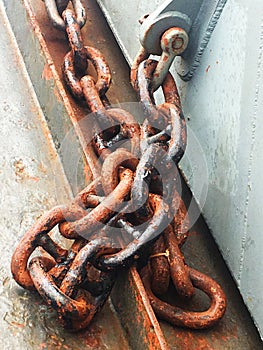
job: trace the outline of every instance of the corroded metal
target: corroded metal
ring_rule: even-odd
[[[133,235],[134,239],[123,249],[119,252],[111,255],[104,255],[99,257],[98,261],[100,268],[105,269],[109,269],[116,268],[119,266],[128,266],[133,260],[135,254],[139,254],[141,249],[150,244],[159,236],[162,231],[162,228],[166,227],[169,220],[169,207],[167,203],[159,196],[155,194],[149,194],[149,200],[152,207],[154,213],[152,217],[147,223],[147,225],[143,225],[143,231],[137,230],[139,229],[134,229]]]
[[[164,32],[161,38],[161,43],[162,53],[154,73],[152,83],[154,90],[157,90],[164,80],[173,62],[175,57],[183,53],[188,45],[188,36],[185,30],[181,28],[173,27]]]
[[[176,326],[185,327],[193,329],[202,329],[211,327],[223,317],[226,307],[226,298],[224,293],[220,286],[211,278],[192,268],[188,267],[188,272],[191,280],[195,288],[197,288],[207,294],[211,301],[209,309],[205,311],[197,312],[184,310],[161,300],[154,295],[151,289],[151,276],[148,267],[145,267],[141,273],[142,279],[152,306],[158,317]]]
[[[212,326],[223,316],[226,306],[226,299],[224,293],[219,285],[209,277],[187,266],[180,248],[187,238],[187,229],[183,227],[186,214],[185,206],[174,187],[172,191],[174,196],[172,200],[170,210],[174,215],[173,221],[167,226],[162,235],[155,244],[150,256],[151,270],[146,266],[142,271],[142,276],[150,302],[157,316],[174,325],[183,326],[196,329],[206,328]],[[144,140],[144,156],[151,145],[158,145],[167,153],[159,163],[167,168],[167,175],[169,179],[169,171],[173,163],[177,165],[184,153],[186,145],[186,125],[181,106],[179,95],[174,81],[171,75],[167,74],[162,86],[165,99],[165,103],[156,108],[153,96],[154,86],[151,82],[158,62],[152,60],[145,60],[139,64],[135,85],[138,85],[138,92],[147,120],[144,124],[143,136]],[[195,292],[194,287],[201,289],[211,298],[211,307],[205,312],[187,312],[161,301],[155,294],[160,295],[166,292],[170,281],[172,281],[178,294],[183,298],[191,298]],[[176,179],[171,177],[169,181],[169,185]],[[159,286],[160,280],[163,284]],[[130,77],[134,79],[134,74]]]
[[[44,0],[47,12],[48,15],[53,26],[58,29],[64,31],[66,27],[65,23],[62,18],[61,15],[62,11],[65,9],[69,2],[70,1]],[[72,3],[76,14],[77,20],[78,25],[82,28],[86,21],[86,12],[81,0],[71,0]]]
[[[111,81],[111,77],[110,70],[103,55],[96,49],[92,47],[85,46],[87,57],[91,61],[95,68],[97,73],[98,79],[95,85],[99,95],[105,94],[109,87]],[[63,76],[66,83],[68,87],[72,93],[76,98],[84,98],[83,92],[83,88],[81,83],[81,79],[77,78],[77,77],[74,65],[74,55],[71,50],[65,57],[62,68]],[[83,73],[83,77],[87,76],[85,70]],[[85,82],[82,83],[85,84]]]
[[[181,297],[188,297],[186,298],[192,297],[194,293],[194,289],[189,275],[189,272],[185,264],[183,255],[179,248],[176,237],[175,236],[171,225],[164,231],[164,239],[169,258],[170,272],[171,278],[173,282],[177,292]]]
[[[124,200],[126,195],[129,193],[133,179],[133,173],[128,169],[122,170],[120,176],[121,180],[114,190],[95,208],[86,215],[79,220],[72,222],[65,222],[60,225],[60,230],[64,237],[69,238],[75,238],[80,235],[86,238],[86,239],[90,238],[91,234],[95,233],[104,226],[104,223],[108,221],[117,210],[120,209],[121,205]]]
[[[169,259],[169,255],[166,254],[165,244],[164,241],[163,236],[160,236],[153,246],[151,250],[150,262],[152,275],[151,287],[154,293],[158,295],[164,294],[168,289],[170,281]]]
[[[76,331],[87,327],[95,315],[101,308],[107,299],[112,286],[104,289],[101,295],[91,298],[85,290],[78,289],[78,292],[74,299],[72,296],[72,289],[66,293],[63,292],[63,288],[57,286],[47,270],[46,262],[40,257],[31,260],[29,267],[30,274],[36,288],[40,295],[41,295],[48,305],[51,305],[54,309],[58,311],[60,321],[65,328],[73,329]],[[78,276],[74,276],[74,281],[80,282],[81,280]],[[71,271],[70,269],[63,281],[67,278]]]
[[[66,29],[67,34],[73,55],[73,59],[75,67],[79,70],[82,71],[86,70],[88,65],[87,62],[87,53],[84,47],[81,35],[80,28],[73,11],[69,9],[66,9],[62,14]]]
[[[62,68],[64,80],[72,95],[88,108],[94,116],[93,137],[90,143],[101,169],[93,182],[77,195],[70,205],[55,207],[41,217],[26,234],[14,252],[11,267],[14,278],[23,288],[36,289],[46,302],[57,310],[59,319],[66,328],[80,330],[87,327],[95,315],[101,308],[109,295],[115,281],[118,269],[129,266],[136,262],[143,266],[147,258],[151,261],[152,279],[149,283],[151,273],[145,268],[142,272],[149,298],[157,315],[174,324],[180,324],[171,306],[163,311],[163,304],[153,293],[160,295],[166,292],[171,280],[180,296],[188,298],[194,294],[194,286],[203,290],[212,298],[212,305],[208,312],[195,317],[188,313],[183,320],[188,327],[203,328],[216,322],[224,313],[224,295],[219,286],[211,279],[188,267],[185,263],[181,248],[188,235],[186,208],[177,190],[177,165],[185,152],[187,135],[185,121],[176,84],[170,73],[166,73],[162,86],[165,102],[159,106],[155,106],[153,78],[158,62],[148,59],[147,51],[141,52],[135,61],[131,74],[134,88],[137,90],[145,119],[141,127],[130,113],[119,108],[112,108],[105,94],[110,86],[111,78],[110,70],[104,56],[95,48],[83,45],[80,28],[82,24],[81,19],[84,15],[78,1],[72,1],[74,11],[67,9],[67,1],[57,1],[56,3],[59,19],[63,19],[63,26],[55,25],[65,28],[69,40],[70,50],[65,56]],[[70,249],[61,248],[51,237],[51,231],[58,225],[61,236],[73,241]],[[37,247],[41,247],[49,256],[30,258]],[[87,72],[88,60],[94,68],[98,77],[95,78]],[[118,147],[123,141],[128,141],[129,149]],[[204,283],[216,288],[216,293],[212,292]],[[204,323],[204,318],[208,318],[210,322]]]

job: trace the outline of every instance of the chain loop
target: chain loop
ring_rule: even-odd
[[[177,292],[180,296],[184,298],[188,298],[192,297],[194,293],[194,289],[191,281],[189,277],[189,273],[184,261],[184,258],[178,246],[178,244],[171,225],[167,227],[164,233],[164,241],[168,251],[170,259],[169,258],[170,272],[171,278],[173,282]]]
[[[45,246],[47,241],[43,237],[47,235],[56,225],[66,220],[75,220],[83,216],[84,210],[79,207],[74,208],[74,209],[63,206],[59,206],[52,209],[41,217],[35,224],[24,236],[17,247],[14,253],[12,258],[11,267],[12,273],[16,281],[23,287],[29,289],[34,289],[34,285],[29,274],[27,267],[29,258],[35,249],[39,246]],[[57,262],[61,261],[62,257],[66,258],[66,251],[61,248],[57,247],[55,243],[49,238],[49,243],[57,254],[60,250],[61,255],[54,254],[57,259]],[[51,249],[49,249],[49,253],[51,253]]]
[[[111,255],[105,255],[98,258],[96,264],[97,267],[103,270],[108,270],[116,268],[119,266],[126,266],[130,264],[133,259],[134,255],[139,253],[140,249],[144,248],[148,245],[149,246],[160,234],[167,225],[171,219],[169,216],[169,206],[159,195],[149,194],[149,201],[151,205],[154,212],[153,216],[147,223],[146,227],[143,232],[137,231],[139,230],[134,230],[133,235],[137,239],[132,240],[126,247],[119,252]],[[158,229],[160,232],[157,231],[157,227]]]
[[[154,295],[151,289],[151,276],[149,268],[146,266],[141,272],[142,279],[150,302],[154,311],[158,317],[175,326],[184,327],[194,329],[202,329],[211,327],[219,321],[224,315],[226,307],[226,298],[224,293],[220,286],[212,279],[198,271],[189,267],[187,269],[191,280],[195,288],[197,288],[207,294],[207,296],[211,299],[211,303],[209,309],[205,311],[199,312],[187,311],[175,306],[170,305],[166,302],[162,301]]]
[[[107,299],[110,289],[105,292],[91,302],[87,292],[79,289],[76,298],[74,299],[62,292],[61,289],[57,287],[51,276],[49,275],[44,262],[42,258],[33,258],[29,265],[29,269],[31,277],[37,290],[47,304],[52,306],[59,313],[59,319],[65,328],[71,328],[69,329],[79,330],[87,327],[95,315],[101,308]]]
[[[100,229],[104,226],[104,223],[108,221],[113,215],[121,206],[127,194],[129,193],[133,179],[133,172],[128,169],[120,170],[120,182],[112,192],[95,208],[85,216],[79,220],[72,222],[63,222],[60,226],[60,231],[64,237],[72,239],[77,237],[80,235],[86,239],[88,239],[92,234]]]
[[[67,251],[61,248],[57,244],[47,237],[53,228],[57,225],[65,221],[70,222],[82,218],[86,215],[86,208],[94,206],[99,203],[94,203],[94,196],[90,201],[90,196],[92,196],[101,189],[100,179],[96,179],[81,192],[78,195],[69,206],[59,206],[55,207],[40,217],[37,221],[28,231],[24,236],[15,250],[12,259],[11,266],[11,270],[16,281],[23,287],[27,289],[34,289],[34,284],[33,284],[27,268],[29,259],[34,250],[39,246],[41,246],[49,252],[54,258],[58,262],[66,260],[67,256]],[[76,236],[71,238],[78,238]]]
[[[63,31],[67,28],[64,21],[61,15],[64,10],[67,6],[69,2],[70,1],[56,0],[43,0],[45,4],[47,13],[50,20],[53,26],[57,29]],[[76,14],[76,20],[81,29],[82,28],[86,22],[86,12],[81,0],[71,0],[74,10]]]
[[[66,9],[62,14],[63,19],[66,27],[66,30],[73,57],[74,66],[81,72],[86,70],[88,66],[88,62],[87,60],[88,58],[86,49],[84,47],[80,30],[81,29],[77,21],[73,11],[69,9]]]
[[[151,255],[149,256],[152,275],[151,287],[154,293],[154,294],[161,295],[167,292],[169,286],[170,280],[169,259],[169,252],[165,246],[163,235],[161,235],[158,239],[153,245],[151,251]]]
[[[44,0],[49,18],[55,27],[66,32],[70,48],[63,61],[62,72],[66,86],[75,98],[82,101],[94,116],[92,131],[93,137],[90,144],[97,158],[99,171],[92,171],[97,177],[67,206],[58,206],[45,213],[29,230],[21,240],[13,255],[11,269],[16,282],[28,289],[36,289],[46,302],[57,310],[59,319],[66,328],[77,330],[85,329],[108,298],[117,275],[117,269],[128,266],[139,259],[141,265],[145,265],[145,260],[148,256],[149,262],[141,271],[143,282],[154,310],[159,317],[175,325],[199,329],[209,327],[223,316],[226,305],[224,293],[215,281],[186,265],[181,249],[189,234],[189,220],[186,207],[178,192],[179,179],[177,166],[183,155],[186,147],[187,132],[179,95],[174,79],[168,71],[163,74],[161,85],[165,102],[157,107],[153,95],[156,85],[156,77],[160,72],[162,65],[156,61],[149,59],[149,53],[142,48],[136,58],[131,70],[131,82],[138,95],[145,119],[140,126],[131,113],[119,108],[112,108],[105,94],[111,84],[111,75],[109,67],[101,52],[90,46],[84,46],[81,29],[87,19],[81,0],[72,0],[72,9],[68,8],[70,0]],[[211,299],[211,306],[207,311],[198,313],[183,310],[162,301],[154,295],[166,293],[171,280],[179,296],[189,299],[194,293],[196,288],[203,290]],[[69,250],[63,248],[51,238],[53,228],[58,225],[61,236],[74,241]],[[49,255],[31,259],[31,255],[39,246]],[[87,72],[89,60],[96,70],[96,79]],[[172,32],[168,30],[161,40],[167,39],[166,34]]]
[[[138,68],[138,73],[137,80],[140,87],[139,92],[139,96],[144,112],[149,124],[150,128],[154,128],[158,130],[163,130],[167,128],[167,124],[171,124],[171,129],[168,154],[168,160],[172,160],[177,164],[183,156],[186,146],[186,123],[181,108],[181,104],[177,88],[174,80],[170,73],[168,73],[162,85],[162,87],[166,103],[156,108],[153,96],[153,91],[151,87],[151,81],[153,73],[157,65],[157,61],[149,60],[141,62]]]
[[[110,86],[111,78],[110,70],[105,60],[100,51],[92,47],[88,46],[84,46],[86,51],[87,57],[93,64],[97,74],[98,79],[95,85],[96,89],[95,94],[96,96],[96,90],[100,97],[101,96],[104,95]],[[82,80],[85,75],[84,71],[82,79],[77,78],[74,65],[74,56],[71,50],[65,57],[63,62],[62,71],[64,79],[67,85],[74,97],[81,100],[84,96],[83,88],[89,83]],[[86,95],[90,101],[89,95],[91,94],[87,90]],[[91,82],[90,83],[92,86],[93,79],[89,78]],[[92,101],[88,106],[93,106]],[[102,103],[99,109],[104,107]],[[84,87],[81,85],[84,84]],[[92,109],[95,110],[95,107]]]

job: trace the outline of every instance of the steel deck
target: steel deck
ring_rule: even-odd
[[[228,307],[225,317],[216,327],[207,331],[189,331],[172,327],[163,321],[158,324],[147,301],[137,272],[134,268],[120,277],[112,293],[112,301],[117,311],[108,303],[86,332],[75,334],[66,333],[56,322],[56,316],[42,301],[36,294],[27,292],[18,287],[12,279],[9,266],[12,252],[19,239],[41,213],[56,204],[71,199],[71,191],[76,192],[81,186],[81,181],[73,185],[69,174],[70,164],[62,161],[57,153],[59,142],[70,128],[76,114],[83,113],[70,96],[66,94],[61,83],[60,68],[63,57],[67,50],[64,35],[51,28],[42,1],[23,1],[24,5],[31,4],[32,13],[29,17],[28,9],[16,1],[7,1],[6,5],[9,18],[24,60],[22,61],[12,34],[1,1],[1,16],[0,38],[2,50],[5,54],[0,56],[1,97],[0,101],[1,123],[0,165],[2,214],[0,220],[2,249],[0,275],[0,343],[3,349],[129,349],[128,341],[133,349],[233,349],[256,350],[262,348],[262,343],[228,270],[202,218],[193,226],[190,237],[185,247],[187,263],[208,274],[218,281],[227,293]],[[88,14],[87,26],[83,29],[85,41],[101,50],[107,58],[113,73],[113,84],[108,95],[113,104],[138,101],[129,84],[129,69],[96,2],[93,0],[85,2]],[[200,294],[194,298],[192,308],[207,307],[207,299]],[[42,49],[34,22],[36,17],[47,51]],[[185,188],[186,202],[192,198],[190,192]],[[77,155],[80,147],[76,137],[75,143]],[[82,167],[79,174],[85,179]],[[27,70],[30,76],[33,86],[28,79]],[[173,295],[172,289],[168,299]]]

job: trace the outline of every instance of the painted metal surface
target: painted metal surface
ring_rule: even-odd
[[[60,154],[65,170],[70,172],[70,159],[78,163],[80,156],[71,150],[67,154],[61,153],[60,141],[62,144],[64,138],[70,138],[70,146],[74,146],[73,151],[81,149],[76,140],[76,135],[69,132],[72,123],[76,122],[76,117],[80,118],[85,112],[77,108],[69,94],[67,95],[60,79],[60,67],[67,48],[64,44],[64,33],[57,34],[49,24],[44,5],[41,1],[37,3],[29,1],[13,2],[9,1],[5,3],[7,12],[28,71],[51,132],[47,137],[54,138],[56,149]],[[41,336],[35,339],[34,334],[30,336],[27,325],[27,318],[24,322],[26,327],[23,331],[25,348],[27,343],[38,346],[39,339],[44,339],[39,347],[45,349],[55,348],[60,349],[75,348],[118,349],[130,349],[114,311],[107,303],[100,314],[98,321],[94,320],[88,330],[77,335],[64,331],[57,325],[53,312],[39,313],[41,318],[36,320],[30,313],[30,318],[36,327],[36,334]],[[140,330],[146,325],[151,331],[149,343],[148,336],[136,339],[142,344],[144,349],[151,349],[153,344],[160,344],[161,349],[166,349],[166,343],[153,312],[150,317],[140,317],[137,326]],[[116,80],[116,85],[123,92],[121,98],[131,101],[135,97],[131,86],[129,93],[125,92],[125,86],[129,86],[129,82],[122,79],[126,65],[120,52],[115,42],[106,48],[113,54],[111,57],[114,77],[116,68],[122,69]],[[113,42],[113,38],[109,38],[109,32],[100,37],[101,32],[105,31],[106,23],[102,24],[98,34],[98,27],[92,24],[86,30],[92,38],[96,37],[96,43],[105,46],[105,35]],[[146,316],[149,311],[145,307],[143,299],[136,299],[136,308],[130,304],[129,310],[133,316],[143,312]],[[22,306],[26,311],[21,312],[20,322],[13,327],[23,328],[22,322],[30,310],[30,300],[25,302],[21,301]],[[131,293],[141,292],[134,277],[132,277],[129,284]],[[70,175],[69,180],[74,192],[82,183]],[[99,14],[93,2],[88,9],[93,12],[93,21]],[[133,324],[127,323],[128,334],[127,338],[132,337],[134,331]],[[7,267],[10,263],[11,255],[14,248],[13,243],[9,251],[10,256],[6,258]],[[120,103],[113,92],[110,96],[115,104]],[[63,190],[57,192],[62,195],[59,201],[63,203]],[[13,281],[10,276],[8,280],[14,285]],[[14,299],[16,303],[18,298],[16,293]],[[28,45],[24,44],[26,36]],[[137,332],[138,336],[146,334]],[[90,34],[92,30],[97,36]],[[23,295],[31,296],[23,291]],[[36,296],[36,304],[40,302]],[[25,227],[20,234],[25,233]],[[46,332],[46,317],[48,328]],[[36,21],[36,14],[40,21]],[[36,305],[35,314],[38,314]],[[82,178],[84,172],[81,168]],[[21,21],[16,21],[18,16]],[[7,301],[10,296],[6,295]],[[10,349],[14,348],[11,343]]]
[[[178,72],[181,78],[186,81],[190,80],[199,64],[203,53],[211,36],[227,0],[194,0],[166,0],[152,13],[144,19],[140,29],[140,40],[143,46],[149,53],[161,55],[162,51],[160,45],[160,38],[165,31],[173,27],[178,27],[186,31],[189,36],[189,43],[186,49],[182,54],[184,61],[184,67],[180,70]]]
[[[234,348],[248,350],[260,349],[260,341],[242,303],[239,295],[203,222],[199,223],[192,231],[185,250],[187,260],[189,264],[212,276],[221,284],[226,292],[229,303],[225,317],[220,324],[211,330],[203,332],[195,332],[170,326],[164,322],[159,323],[171,348],[188,349],[230,349]],[[1,301],[8,302],[15,299],[19,306],[13,316],[17,316],[19,321],[25,321],[26,329],[19,322],[8,329],[12,329],[18,340],[24,337],[23,344],[29,349],[33,347],[57,349],[80,348],[103,348],[116,349],[116,343],[122,350],[127,348],[117,322],[108,319],[107,315],[110,311],[107,307],[86,332],[78,335],[65,332],[57,326],[54,315],[46,315],[43,310],[47,308],[42,304],[39,313],[39,299],[35,296],[33,300],[36,304],[36,309],[32,305],[31,299],[26,300],[30,296],[26,293],[12,295],[8,290],[11,282],[3,280],[4,294]],[[30,75],[41,103],[48,108],[44,113],[50,127],[54,124],[54,119],[65,116],[66,120],[69,115],[59,112],[49,115],[62,101],[56,97],[64,91],[55,90],[54,82],[59,84],[59,79],[53,79],[45,63],[44,55],[39,55],[39,50],[37,38],[39,33],[25,15],[25,9],[20,3],[24,4],[28,1],[7,1],[9,15],[25,60],[28,65]],[[165,341],[143,291],[139,285],[140,281],[137,272],[133,270],[124,284],[120,284],[124,276],[120,276],[120,283],[116,284],[114,295],[114,304],[127,331],[127,335],[136,348],[144,348],[148,344],[150,348],[156,348],[159,344],[161,349],[166,349]],[[134,97],[132,89],[125,89],[125,81],[128,76],[127,68],[122,62],[122,57],[114,45],[106,46],[113,41],[107,27],[103,23],[103,19],[96,14],[98,10],[93,0],[87,2],[92,20],[87,32],[96,43],[102,46],[103,52],[109,52],[110,64],[114,73],[114,79],[117,90],[110,96],[118,103],[118,97],[130,102]],[[63,57],[63,38],[52,34],[48,27],[45,15],[40,16],[44,3],[32,1],[37,17],[41,19],[41,31],[48,40],[48,48],[52,53],[54,60],[53,65],[60,68],[60,61]],[[206,300],[202,295],[198,295],[193,301],[193,308],[197,308],[201,305],[206,306]],[[14,347],[8,345],[4,329],[3,349],[21,348],[21,343]],[[42,85],[41,77],[43,68],[50,84]],[[193,209],[193,220],[200,215],[195,205]],[[64,137],[67,130],[64,126],[60,131],[60,138]],[[106,331],[110,325],[110,330],[117,330],[116,337]],[[53,107],[49,113],[49,101],[53,101],[51,96],[55,97]],[[94,23],[100,23],[102,29],[97,25],[94,29],[95,37],[91,31]],[[30,42],[30,51],[23,38],[26,33],[26,43]],[[53,127],[52,134],[56,141],[57,136]],[[118,309],[121,302],[124,306],[123,310]],[[5,263],[9,264],[10,258],[6,257]],[[145,325],[149,331],[145,335],[144,330]],[[22,234],[28,226],[26,221]],[[49,325],[45,320],[53,320]],[[134,282],[137,278],[137,283],[134,289]],[[71,111],[66,103],[67,111]],[[119,70],[115,74],[116,66]],[[62,198],[65,193],[61,191]],[[3,308],[7,307],[3,302]],[[37,319],[32,316],[33,312]]]
[[[18,286],[12,278],[10,268],[10,261],[14,248],[26,229],[45,211],[59,202],[68,202],[72,195],[42,111],[38,103],[34,90],[28,77],[20,54],[6,18],[2,2],[0,2],[0,39],[1,47],[5,54],[0,56],[0,147],[0,178],[1,184],[0,191],[1,195],[0,236],[1,247],[0,266],[0,348],[6,350],[12,350],[55,349],[59,350],[76,349],[124,349],[129,348],[116,314],[111,310],[109,303],[105,307],[100,318],[95,321],[89,330],[77,336],[73,333],[66,332],[58,323],[54,313],[33,293],[29,293]],[[108,324],[112,326],[105,332]]]
[[[261,268],[263,240],[261,233],[263,227],[261,211],[263,191],[261,178],[262,164],[262,132],[260,128],[260,113],[263,103],[262,91],[263,85],[263,3],[259,0],[249,2],[242,0],[228,0],[192,81],[183,84],[178,77],[183,97],[183,105],[191,134],[185,158],[180,164],[203,211],[204,215],[245,301],[259,329],[263,335],[263,273]],[[162,2],[157,0],[149,2],[143,0],[119,2],[112,0],[97,0],[101,7],[130,65],[139,48],[138,40],[139,28],[138,18],[154,10]],[[181,62],[175,62],[172,72],[176,75],[176,66]],[[199,188],[201,178],[203,187]],[[200,147],[195,147],[198,142]],[[203,161],[200,166],[201,157]]]

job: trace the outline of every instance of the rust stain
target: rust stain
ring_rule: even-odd
[[[212,66],[208,65],[205,71],[207,72],[205,73],[208,73],[211,67]]]
[[[19,159],[14,162],[15,173],[18,178],[22,179],[25,169],[25,165],[23,163],[22,159]]]
[[[62,101],[59,90],[58,91],[57,87],[54,87],[54,94],[58,102],[61,102]]]
[[[91,325],[88,330],[84,332],[81,336],[84,340],[87,346],[91,348],[98,349],[102,348],[103,345],[101,340],[102,330],[101,328],[95,325]]]
[[[92,178],[92,173],[89,165],[85,156],[83,156],[84,160],[83,158],[84,165],[84,169],[85,183],[90,183],[90,179]]]
[[[26,170],[26,166],[24,164],[22,159],[17,159],[19,160],[15,160],[13,164],[15,172],[17,182],[18,181],[24,181],[22,180],[29,179],[35,181],[39,181],[40,179],[39,177],[28,174]]]
[[[13,322],[10,322],[10,324],[19,328],[24,328],[25,326],[26,325],[15,322],[11,321]]]
[[[135,286],[134,296],[136,303],[136,310],[137,308],[136,316],[136,320],[137,324],[142,325],[144,330],[141,334],[144,344],[147,344],[149,350],[160,349],[167,350],[168,347],[158,323],[153,313],[150,305],[147,301],[148,299],[145,292],[141,278],[135,267],[131,267],[131,274],[129,280],[129,285],[133,290]]]
[[[49,80],[51,80],[53,77],[53,75],[50,67],[48,63],[45,63],[45,64],[42,74],[42,79]]]
[[[45,164],[41,161],[38,166],[38,170],[44,174],[48,173],[47,172],[47,168]]]

